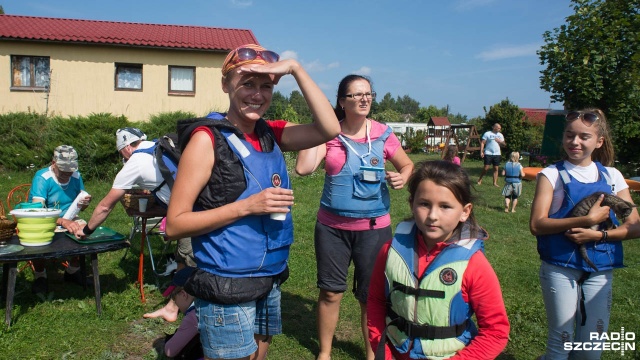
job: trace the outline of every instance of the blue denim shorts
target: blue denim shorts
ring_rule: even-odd
[[[230,305],[218,304],[195,298],[196,314],[198,318],[198,328],[205,357],[209,358],[232,359],[247,357],[254,353],[258,348],[254,338],[254,334],[266,335],[270,336],[282,333],[281,310],[281,293],[279,285],[275,284],[273,289],[266,298],[256,301]]]

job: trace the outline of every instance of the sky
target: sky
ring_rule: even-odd
[[[261,45],[280,54],[282,58],[293,58],[299,61],[334,104],[339,81],[349,73],[369,76],[380,99],[388,92],[395,98],[407,95],[419,102],[421,107],[435,106],[439,108],[449,106],[450,113],[466,115],[469,119],[484,115],[486,110],[505,99],[522,108],[562,109],[562,103],[551,103],[551,94],[540,89],[540,71],[544,69],[536,53],[544,43],[542,35],[564,24],[567,16],[574,14],[569,0],[180,0],[89,0],[0,0],[6,14],[47,17],[250,29]],[[297,87],[292,76],[285,76],[275,88],[287,97]]]

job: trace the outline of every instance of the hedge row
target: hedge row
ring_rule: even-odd
[[[121,158],[115,148],[115,133],[117,129],[128,126],[140,128],[150,140],[168,132],[175,132],[177,120],[195,117],[193,113],[180,111],[155,115],[146,122],[130,122],[125,116],[117,116],[107,113],[92,114],[85,117],[49,117],[34,113],[21,112],[0,115],[0,134],[3,144],[0,148],[0,170],[27,171],[35,171],[50,164],[54,148],[63,144],[74,146],[79,155],[79,167],[83,178],[111,181],[121,166]]]

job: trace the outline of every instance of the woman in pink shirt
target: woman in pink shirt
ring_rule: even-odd
[[[338,320],[340,304],[343,294],[347,289],[347,277],[350,261],[354,262],[355,270],[353,291],[361,306],[361,321],[363,336],[367,339],[366,305],[370,275],[376,255],[383,243],[391,238],[388,185],[393,189],[402,189],[413,169],[413,164],[402,148],[400,142],[388,126],[367,118],[376,95],[368,78],[358,75],[348,75],[341,81],[338,89],[335,113],[341,124],[341,134],[325,144],[299,152],[295,171],[301,175],[311,174],[325,160],[325,182],[314,235],[317,265],[317,285],[320,289],[318,305],[319,360],[330,359],[333,337]],[[385,171],[385,160],[391,161],[396,171]],[[367,359],[373,359],[373,353],[366,340]]]

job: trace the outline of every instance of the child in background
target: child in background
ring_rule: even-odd
[[[530,218],[530,232],[537,237],[537,246],[541,261],[539,276],[546,310],[548,331],[546,354],[537,359],[599,359],[603,350],[596,350],[596,345],[602,341],[592,339],[590,334],[606,334],[608,330],[612,300],[613,269],[623,267],[622,240],[640,237],[640,219],[635,208],[623,224],[612,230],[594,230],[589,227],[599,224],[613,216],[608,206],[601,206],[602,196],[592,207],[587,216],[578,217],[566,217],[575,205],[590,194],[601,191],[615,195],[627,201],[632,202],[628,187],[620,171],[610,166],[614,163],[614,152],[605,115],[600,109],[591,108],[567,113],[563,141],[565,159],[544,169],[539,173]],[[590,258],[599,270],[595,272],[578,253],[579,244],[585,244]],[[593,347],[579,352],[569,346],[573,343],[589,342]]]
[[[447,146],[447,147],[443,160],[449,161],[457,165],[461,164],[460,158],[457,156],[458,152],[458,146],[454,144],[451,144]]]
[[[194,304],[194,296],[190,295],[184,290],[184,286],[187,280],[196,268],[192,267],[185,267],[175,273],[171,284],[163,294],[165,297],[169,296],[175,303],[184,315],[179,327],[174,334],[166,336],[164,350],[166,356],[175,359],[203,359],[203,352],[198,329],[198,324]]]
[[[369,339],[376,354],[376,360],[391,359],[439,358],[460,359],[495,359],[505,347],[508,341],[509,325],[498,278],[483,253],[484,241],[489,235],[477,224],[472,211],[471,183],[464,169],[447,161],[429,161],[418,164],[408,183],[409,201],[414,219],[398,224],[395,237],[384,245],[377,257],[371,279],[367,308]],[[477,327],[471,318],[475,312]]]
[[[519,152],[511,152],[509,160],[505,165],[501,175],[505,177],[505,184],[503,188],[502,193],[505,199],[505,213],[508,213],[511,203],[511,212],[515,213],[516,206],[518,201],[518,197],[521,195],[522,189],[522,184],[521,180],[524,175],[524,171],[522,166],[519,162],[520,156]]]

